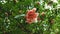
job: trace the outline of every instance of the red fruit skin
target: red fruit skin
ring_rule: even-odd
[[[37,10],[34,8],[32,10],[28,10],[27,14],[26,15],[26,22],[30,24],[33,23],[35,18],[37,18],[37,14],[38,15],[35,11]]]

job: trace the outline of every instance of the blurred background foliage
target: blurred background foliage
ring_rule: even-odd
[[[51,0],[53,1],[49,0],[0,0],[0,34],[60,34],[60,0],[56,0],[58,1],[55,0]],[[27,10],[34,8],[34,7],[38,9],[35,11],[39,13],[39,17],[41,18],[40,22],[39,20],[38,23],[28,24],[24,21],[26,21],[24,15],[26,14]],[[41,14],[43,11],[45,16],[42,16]],[[45,8],[45,5],[46,4],[48,5],[46,7],[49,7],[47,8]],[[55,1],[57,2],[54,2]],[[51,9],[51,7],[52,7],[52,8]]]

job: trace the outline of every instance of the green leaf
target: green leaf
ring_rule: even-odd
[[[26,14],[22,14],[20,15],[16,15],[14,18],[24,17],[25,15]]]

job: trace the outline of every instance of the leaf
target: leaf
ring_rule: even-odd
[[[20,15],[16,15],[14,18],[24,17],[25,15],[26,14],[22,14]]]

